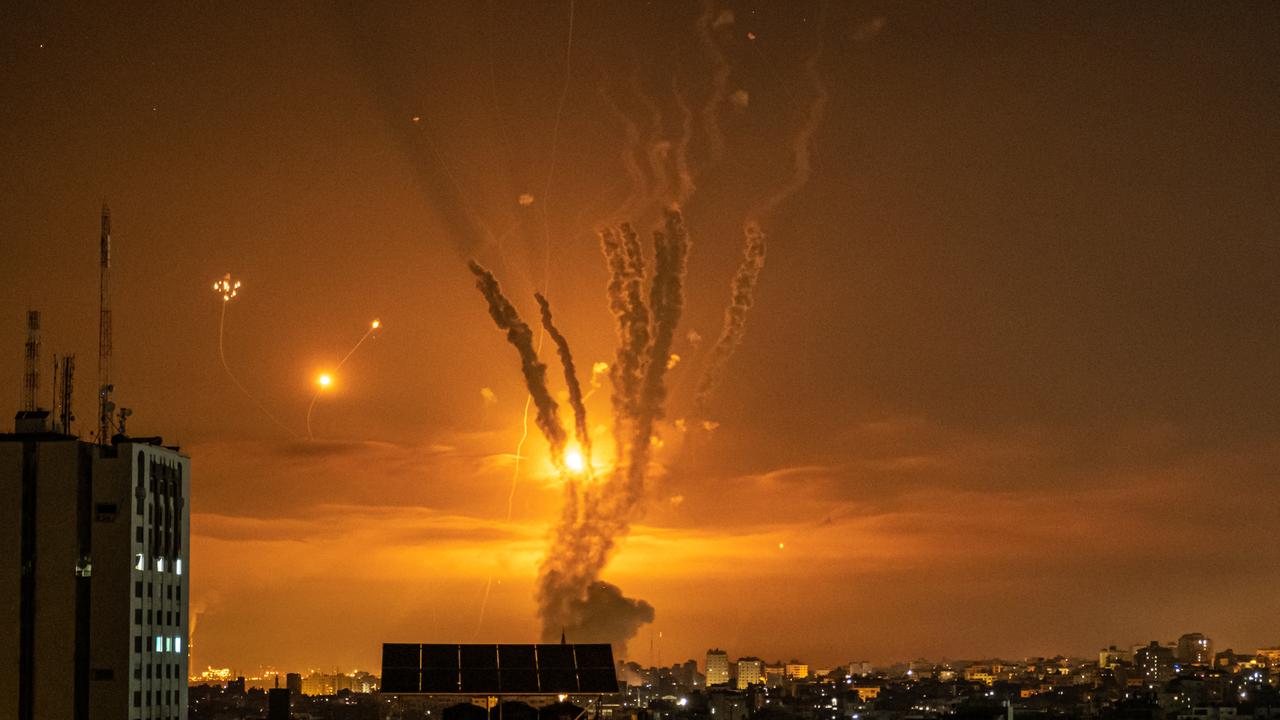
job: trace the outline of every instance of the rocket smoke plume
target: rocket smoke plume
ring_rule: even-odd
[[[729,360],[745,336],[747,314],[753,304],[755,286],[764,265],[766,248],[764,235],[756,222],[750,220],[744,228],[745,241],[743,259],[731,283],[731,297],[721,334],[709,353],[704,372],[696,389],[694,412],[696,418],[706,418],[711,398],[719,384]]]
[[[554,324],[549,303],[541,293],[535,293],[535,299],[540,307],[541,319],[543,327],[556,345],[558,354],[562,362],[569,400],[574,413],[575,425],[575,433],[579,443],[586,468],[591,469],[591,445],[585,405],[572,354],[567,340]]]
[[[519,353],[528,388],[538,409],[537,422],[552,448],[553,460],[564,482],[564,505],[540,568],[536,596],[544,640],[553,640],[562,630],[579,642],[624,643],[655,616],[651,604],[625,596],[619,588],[599,578],[619,540],[626,535],[642,508],[655,423],[662,418],[666,391],[665,379],[675,333],[684,308],[684,288],[689,239],[679,210],[666,209],[664,227],[654,232],[653,270],[646,297],[647,261],[637,233],[631,225],[601,230],[601,245],[609,274],[606,296],[617,324],[618,347],[612,373],[617,467],[598,482],[583,482],[563,464],[565,432],[558,419],[556,405],[546,387],[545,366],[538,361],[530,330],[501,292],[492,274],[472,261],[470,266],[494,320]],[[575,431],[585,450],[589,445],[585,404],[567,340],[554,324],[548,301],[536,293],[544,327],[558,347],[575,416]]]
[[[805,71],[813,88],[814,95],[790,143],[793,158],[791,175],[785,184],[750,214],[744,228],[745,243],[743,259],[731,283],[731,297],[721,334],[709,354],[703,374],[695,391],[694,417],[706,419],[711,399],[733,354],[744,339],[747,313],[753,304],[755,287],[765,260],[765,237],[758,222],[808,183],[812,172],[811,157],[813,139],[823,121],[829,94],[818,68],[824,46],[820,36],[817,45],[805,63]]]
[[[749,222],[757,221],[775,209],[807,184],[812,173],[811,156],[813,139],[823,121],[829,98],[829,92],[822,78],[819,65],[823,51],[822,39],[820,35],[818,42],[813,52],[805,62],[804,69],[812,87],[814,95],[804,113],[802,121],[790,143],[793,160],[792,175],[783,187],[766,199],[762,206],[749,216]]]
[[[633,437],[628,464],[627,492],[637,497],[642,494],[654,421],[662,417],[666,390],[664,381],[675,331],[683,311],[684,301],[683,286],[689,242],[679,211],[667,210],[665,232],[654,232],[655,256],[655,271],[650,293],[650,309],[652,317],[652,339],[643,366],[643,375],[634,406],[633,420]]]
[[[477,279],[475,284],[487,301],[490,314],[498,328],[506,331],[508,340],[518,351],[527,387],[537,409],[536,422],[550,445],[552,461],[557,468],[563,467],[563,457],[567,434],[559,421],[557,404],[547,389],[545,373],[547,367],[539,361],[534,345],[533,334],[528,325],[520,319],[519,314],[502,292],[493,274],[472,260],[468,266]]]

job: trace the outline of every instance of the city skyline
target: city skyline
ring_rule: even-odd
[[[1277,95],[1280,7],[1262,4],[1117,7],[1103,2],[928,4],[658,3],[651,5],[517,2],[355,10],[324,6],[168,7],[146,12],[55,4],[1,9],[0,146],[0,410],[20,409],[26,311],[42,311],[44,355],[75,353],[81,362],[75,400],[82,438],[96,427],[92,358],[98,342],[98,217],[105,199],[113,219],[114,402],[134,410],[130,432],[161,436],[191,458],[190,667],[375,667],[383,641],[536,642],[545,632],[535,594],[564,489],[533,419],[517,355],[495,326],[466,261],[487,267],[536,335],[542,291],[573,349],[602,464],[612,466],[613,366],[617,341],[598,229],[634,219],[645,243],[661,222],[658,186],[685,136],[694,187],[680,207],[690,240],[683,303],[644,487],[598,578],[653,607],[618,658],[696,658],[713,646],[831,666],[857,658],[1089,656],[1100,648],[1200,632],[1238,651],[1278,645],[1271,604],[1280,569],[1266,540],[1280,496],[1280,341]],[[701,418],[697,390],[722,327],[748,219],[757,215],[769,246],[743,336]],[[549,341],[539,354],[566,428],[573,424],[559,361]],[[233,299],[210,284],[241,281]]]

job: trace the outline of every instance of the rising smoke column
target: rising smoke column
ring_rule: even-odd
[[[624,436],[618,436],[620,462],[607,481],[588,486],[573,500],[575,513],[563,512],[540,570],[537,597],[544,639],[552,639],[563,629],[579,641],[624,642],[654,616],[652,606],[642,600],[625,597],[619,588],[599,579],[617,541],[628,533],[631,522],[640,514],[654,423],[663,416],[667,362],[684,303],[683,291],[689,240],[679,211],[667,210],[664,230],[654,232],[654,268],[647,306],[643,296],[644,266],[638,239],[632,227],[601,231],[602,249],[611,272],[606,294],[618,318],[619,340],[618,362],[611,377]],[[619,365],[629,369],[616,373]]]
[[[667,210],[665,232],[654,231],[655,269],[650,294],[652,322],[651,343],[644,363],[642,381],[638,391],[633,419],[633,436],[628,466],[627,496],[634,497],[633,504],[642,495],[654,422],[663,416],[663,403],[666,397],[665,376],[676,327],[682,314],[684,303],[683,287],[687,265],[688,237],[681,214],[676,210]]]
[[[541,293],[535,293],[534,297],[540,308],[541,319],[543,327],[556,345],[558,354],[562,363],[570,404],[574,412],[575,424],[575,433],[582,451],[585,466],[589,471],[591,467],[591,444],[586,412],[580,383],[576,374],[575,363],[567,340],[554,324],[549,303]]]
[[[624,223],[619,230],[621,259],[623,267],[622,292],[624,307],[619,328],[620,338],[614,370],[611,374],[615,396],[619,398],[622,410],[620,416],[624,421],[633,417],[636,412],[643,372],[645,352],[650,340],[650,314],[644,298],[644,284],[646,272],[643,250],[636,232],[630,224]]]
[[[765,261],[766,248],[764,235],[757,223],[749,221],[744,228],[745,240],[743,258],[731,283],[731,297],[721,333],[709,354],[705,369],[696,390],[694,410],[695,418],[706,419],[711,398],[719,384],[727,363],[745,336],[747,314],[754,302],[754,290]]]
[[[469,268],[476,277],[476,285],[487,301],[490,314],[498,327],[506,331],[508,340],[518,351],[527,387],[537,410],[536,422],[550,445],[552,463],[558,468],[563,467],[563,457],[566,440],[566,433],[559,420],[557,404],[547,389],[545,373],[547,367],[539,361],[534,345],[533,334],[528,325],[520,319],[519,314],[502,293],[494,275],[474,261],[469,261]]]

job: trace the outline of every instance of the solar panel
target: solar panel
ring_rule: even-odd
[[[384,666],[382,673],[381,688],[383,692],[394,693],[416,693],[421,692],[420,677],[420,671],[416,669],[390,668]]]
[[[564,668],[544,667],[539,669],[540,687],[542,693],[574,693],[579,691],[576,672],[571,668]]]
[[[573,668],[575,665],[572,645],[542,644],[536,646],[538,668]]]
[[[611,646],[607,644],[579,644],[573,646],[576,659],[576,663],[579,668],[606,668],[613,671],[614,665]]]
[[[494,669],[498,667],[497,645],[460,645],[460,667],[464,669],[481,668]]]
[[[499,667],[503,669],[514,668],[537,668],[535,645],[498,645]]]
[[[383,647],[383,691],[392,694],[528,695],[586,693],[616,693],[618,689],[611,647],[607,644],[546,644],[536,645],[422,644],[387,643]]]
[[[412,668],[416,670],[421,664],[421,646],[417,644],[383,644],[383,668]]]
[[[500,690],[499,679],[499,671],[495,668],[463,668],[461,672],[461,693],[478,693],[489,694]]]
[[[508,668],[504,666],[499,671],[499,688],[502,693],[515,694],[536,694],[540,692],[538,672],[535,668]]]
[[[424,668],[422,674],[422,693],[458,693],[460,689],[459,670],[455,668]]]
[[[439,668],[451,667],[455,668],[459,667],[459,645],[424,644],[422,648],[422,655],[421,666]]]

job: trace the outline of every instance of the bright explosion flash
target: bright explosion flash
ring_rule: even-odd
[[[241,282],[237,280],[233,280],[229,272],[222,279],[214,282],[212,288],[215,293],[221,295],[224,302],[228,302],[238,294],[238,290],[241,286]]]
[[[565,457],[565,464],[568,469],[575,473],[581,473],[586,469],[585,461],[581,453],[577,449],[573,449],[566,452]]]
[[[329,387],[333,383],[333,378],[328,374],[320,374],[317,379],[317,383],[320,387],[325,388]]]

